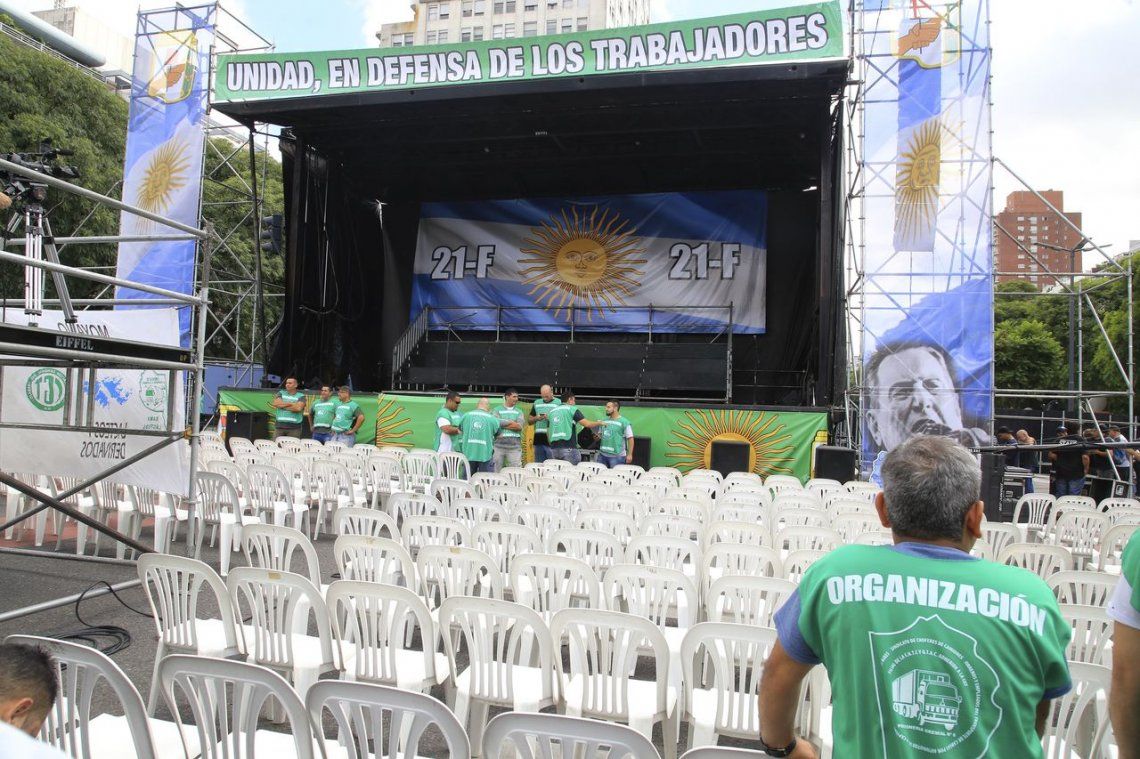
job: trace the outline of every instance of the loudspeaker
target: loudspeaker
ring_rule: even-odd
[[[633,459],[632,463],[639,466],[648,471],[651,466],[650,462],[651,454],[651,438],[634,436],[633,440],[634,444]]]
[[[856,478],[856,450],[844,447],[820,445],[815,448],[814,478],[833,479],[843,484]]]
[[[268,438],[268,414],[264,412],[255,412],[231,410],[226,413],[226,446],[229,451],[229,440],[231,436],[243,437],[251,440]]]
[[[1012,512],[1003,507],[1002,492],[1006,461],[1003,453],[980,453],[981,479],[981,498],[984,503],[986,519],[996,522],[1010,521],[1012,517]]]
[[[733,472],[749,472],[751,445],[745,442],[725,441],[712,441],[710,468],[725,476]]]

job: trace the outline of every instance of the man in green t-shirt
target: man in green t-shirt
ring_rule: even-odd
[[[527,424],[527,417],[517,406],[519,395],[513,387],[504,392],[504,403],[493,410],[493,415],[504,423],[495,439],[492,460],[492,471],[500,471],[506,466],[522,467],[522,431]]]
[[[333,438],[332,423],[338,401],[332,398],[331,386],[323,385],[320,389],[320,396],[304,414],[310,418],[311,438],[323,444]]]
[[[561,396],[561,404],[551,408],[546,414],[549,427],[548,432],[550,458],[565,460],[576,465],[581,462],[581,456],[577,443],[577,426],[595,427],[601,423],[588,420],[576,406],[576,400],[573,393],[567,392]]]
[[[471,473],[492,471],[492,461],[496,436],[506,422],[491,413],[489,400],[485,398],[479,400],[475,410],[464,414],[459,426],[461,431],[461,450],[469,461]]]
[[[283,389],[278,391],[270,404],[275,410],[275,423],[274,438],[285,437],[301,438],[303,414],[305,409],[305,395],[298,390],[298,383],[295,377],[287,377]]]
[[[551,386],[546,384],[541,386],[539,398],[534,401],[529,418],[530,423],[534,425],[534,457],[536,462],[540,463],[553,456],[548,437],[548,415],[550,411],[561,404],[561,400],[555,397]]]
[[[1112,660],[1113,664],[1110,694],[1110,715],[1120,757],[1140,757],[1140,528],[1129,539],[1123,553],[1121,575],[1107,609],[1108,614],[1114,621]]]
[[[600,434],[600,444],[597,460],[608,468],[612,468],[621,464],[631,464],[633,460],[634,438],[632,427],[628,419],[620,414],[621,404],[615,399],[607,402],[605,408],[606,418],[600,422],[586,425],[594,427],[595,434]]]
[[[364,415],[359,405],[351,399],[351,389],[347,386],[341,386],[338,391],[338,402],[335,407],[333,419],[331,423],[332,440],[343,443],[348,447],[354,446],[356,439],[356,435],[364,420]]]
[[[882,469],[883,491],[875,500],[881,522],[894,533],[894,546],[844,545],[813,563],[775,618],[779,639],[764,666],[759,699],[761,742],[775,756],[814,757],[813,747],[795,738],[793,725],[803,680],[815,664],[824,663],[831,683],[834,745],[837,756],[924,759],[931,757],[1042,757],[1041,739],[1051,701],[1072,688],[1065,652],[1072,634],[1050,589],[1040,577],[1021,568],[999,565],[968,554],[983,531],[979,464],[965,448],[945,437],[918,436],[898,446],[885,457]]]
[[[458,411],[461,400],[460,394],[455,391],[447,391],[443,407],[437,413],[434,449],[440,453],[458,450],[455,439],[460,433],[459,426],[464,415]]]

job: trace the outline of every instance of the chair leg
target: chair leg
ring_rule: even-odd
[[[160,689],[159,672],[159,665],[162,660],[164,653],[164,646],[160,639],[156,653],[146,709],[148,716],[154,716],[157,706]]]
[[[233,546],[233,535],[236,526],[233,522],[223,521],[220,526],[221,537],[220,542],[220,574],[223,578],[228,574]]]
[[[471,722],[469,732],[471,743],[472,756],[477,757],[481,755],[481,750],[483,739],[483,734],[489,713],[489,703],[481,701],[472,705],[471,710]]]

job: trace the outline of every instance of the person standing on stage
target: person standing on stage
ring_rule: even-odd
[[[634,436],[630,421],[620,414],[621,404],[617,399],[608,401],[605,407],[606,418],[600,422],[585,425],[595,429],[595,433],[600,432],[600,443],[598,461],[608,468],[613,468],[621,464],[631,464],[633,460]]]
[[[464,414],[459,426],[461,431],[461,449],[469,461],[471,474],[492,471],[492,458],[494,453],[496,436],[506,422],[491,413],[489,400],[484,398],[479,400],[475,410]]]
[[[455,436],[459,435],[461,431],[459,426],[464,416],[458,410],[461,400],[460,394],[455,391],[448,391],[442,408],[436,414],[436,433],[434,449],[441,453],[457,450]]]
[[[311,438],[323,444],[332,439],[332,423],[338,401],[332,398],[331,386],[323,385],[320,389],[320,396],[304,414],[310,418]]]
[[[574,394],[567,392],[562,395],[560,405],[552,408],[547,412],[550,457],[571,462],[576,465],[582,460],[577,446],[576,431],[576,424],[591,427],[597,426],[601,423],[585,419],[581,411],[576,408]]]
[[[547,384],[540,387],[540,397],[534,402],[529,418],[530,423],[534,424],[534,453],[535,461],[540,463],[553,456],[548,435],[548,418],[549,412],[561,404],[560,400],[554,397],[552,387]]]
[[[305,395],[298,390],[298,383],[295,377],[287,377],[283,389],[278,391],[270,404],[275,410],[275,425],[274,438],[286,437],[301,438],[303,414],[305,410]]]
[[[493,415],[503,423],[495,439],[492,459],[494,472],[501,471],[505,466],[522,467],[522,431],[527,424],[527,418],[517,406],[519,394],[513,387],[504,392],[504,403],[493,411]]]
[[[1120,480],[1128,484],[1126,495],[1132,497],[1132,462],[1136,453],[1135,449],[1117,448],[1110,452]],[[1120,427],[1116,424],[1110,424],[1107,428],[1107,441],[1114,443],[1126,443],[1130,441],[1121,434]]]
[[[339,400],[334,411],[334,418],[331,425],[333,440],[343,443],[348,447],[353,447],[356,441],[356,435],[364,420],[364,415],[358,404],[351,399],[351,392],[348,386],[341,386],[338,391]]]

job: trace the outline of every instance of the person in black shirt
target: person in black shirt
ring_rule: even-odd
[[[1053,495],[1058,497],[1066,495],[1080,495],[1084,489],[1086,477],[1089,471],[1090,461],[1086,447],[1077,436],[1071,436],[1068,427],[1063,425],[1058,428],[1057,443],[1066,444],[1065,448],[1056,449],[1049,452],[1049,458],[1053,466],[1052,485]]]

